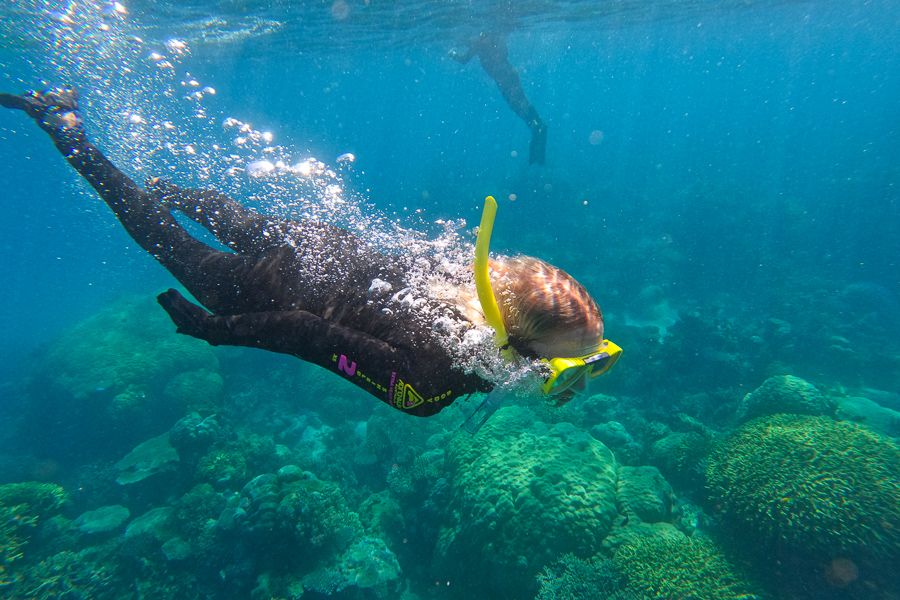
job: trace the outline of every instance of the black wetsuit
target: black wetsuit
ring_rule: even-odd
[[[504,36],[497,34],[483,34],[472,43],[467,53],[456,57],[459,62],[466,63],[474,56],[478,57],[483,70],[494,80],[504,99],[516,115],[524,121],[531,131],[532,135],[530,146],[529,163],[543,165],[545,161],[546,135],[546,126],[537,111],[525,95],[518,73],[508,59],[508,50]]]
[[[419,416],[433,415],[462,395],[491,389],[490,383],[454,368],[448,352],[433,332],[435,315],[456,316],[450,308],[430,298],[427,312],[390,298],[405,287],[403,274],[390,256],[376,252],[361,239],[340,228],[321,223],[275,220],[252,211],[216,191],[189,190],[158,182],[142,190],[87,140],[82,128],[64,129],[50,125],[30,108],[29,112],[49,134],[67,161],[93,186],[134,240],[165,266],[206,309],[191,303],[174,289],[157,297],[181,332],[217,345],[247,346],[293,355],[335,372],[399,410]],[[205,227],[234,252],[222,252],[192,237],[174,218],[169,208],[175,208]],[[14,108],[14,97],[2,95],[0,104]],[[372,283],[377,278],[391,285],[390,291]]]

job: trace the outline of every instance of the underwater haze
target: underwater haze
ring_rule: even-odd
[[[500,201],[491,250],[539,257],[566,270],[587,288],[603,310],[605,335],[625,350],[616,367],[563,407],[538,397],[507,403],[474,436],[459,427],[482,398],[461,399],[431,418],[404,415],[320,368],[281,354],[208,344],[177,333],[154,297],[179,283],[130,238],[110,210],[65,162],[44,133],[19,111],[0,110],[0,247],[3,251],[0,312],[0,597],[11,598],[604,599],[900,599],[900,193],[900,4],[891,0],[709,0],[507,1],[9,0],[0,7],[0,93],[73,85],[91,141],[138,184],[153,176],[222,192],[268,215],[324,221],[357,232],[386,252],[401,252],[438,238],[468,253],[486,194]],[[482,62],[453,60],[485,34],[503,41],[528,101],[546,125],[546,159],[530,157],[532,134]]]

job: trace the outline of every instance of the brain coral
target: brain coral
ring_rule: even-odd
[[[595,554],[612,525],[616,512],[616,465],[612,452],[595,438],[567,423],[550,426],[535,420],[530,412],[520,407],[511,407],[500,410],[476,436],[458,436],[450,446],[447,457],[452,485],[451,523],[443,530],[438,545],[439,560],[448,579],[459,585],[475,585],[493,591],[493,597],[525,597],[536,592],[536,575],[544,565],[567,553],[587,558]]]
[[[711,455],[707,467],[708,485],[712,496],[727,516],[744,525],[764,542],[776,543],[811,554],[852,557],[856,559],[897,560],[900,546],[900,449],[894,442],[863,427],[822,417],[776,415],[750,421],[721,443]]]
[[[824,396],[816,387],[803,379],[790,375],[768,377],[757,389],[745,395],[737,409],[739,421],[745,421],[758,417],[780,413],[786,413],[812,415],[833,415],[835,410],[835,404],[833,400]]]
[[[698,537],[688,537],[673,529],[649,535],[633,536],[616,550],[613,556],[613,563],[617,571],[626,579],[626,590],[641,598],[661,598],[703,600],[730,600],[759,598],[753,591],[753,586],[737,568],[723,555],[712,541]]]

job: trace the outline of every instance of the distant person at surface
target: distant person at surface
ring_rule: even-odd
[[[530,257],[497,258],[488,270],[486,243],[480,256],[483,264],[477,297],[487,291],[499,316],[491,322],[487,311],[480,313],[471,284],[410,300],[409,260],[381,253],[351,232],[325,223],[277,219],[256,212],[215,191],[183,189],[155,178],[148,181],[146,191],[134,183],[87,140],[72,89],[18,95],[0,94],[0,105],[28,113],[49,136],[72,167],[90,183],[138,245],[154,256],[203,306],[192,303],[172,288],[157,297],[179,331],[215,345],[247,346],[293,355],[339,374],[395,408],[421,417],[435,414],[458,397],[478,391],[489,392],[496,384],[458,366],[453,349],[440,331],[454,324],[463,334],[486,321],[504,336],[504,357],[548,358],[542,391],[563,401],[593,373],[600,359],[610,364],[600,310],[585,289],[565,272]],[[172,214],[177,211],[200,224],[232,251],[220,251],[191,236]]]
[[[529,164],[545,164],[547,127],[524,93],[518,73],[509,61],[506,40],[503,34],[483,32],[472,43],[465,53],[451,51],[450,56],[464,65],[477,55],[483,69],[496,83],[504,99],[514,112],[524,121],[531,131],[531,139],[529,153]]]

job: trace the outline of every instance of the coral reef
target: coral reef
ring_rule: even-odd
[[[741,569],[723,555],[721,551],[711,540],[696,536],[688,537],[673,528],[650,535],[635,535],[616,549],[612,559],[615,567],[625,580],[625,589],[640,598],[689,598],[699,600],[730,600],[760,598],[758,591]]]
[[[593,600],[599,598],[606,600],[639,600],[640,596],[621,589],[624,585],[623,577],[615,568],[611,560],[600,556],[584,559],[571,554],[567,554],[542,570],[537,579],[539,587],[535,600]]]
[[[0,485],[0,506],[10,507],[18,505],[24,505],[29,513],[42,518],[54,514],[66,504],[68,496],[65,490],[57,484],[40,482],[20,482]]]
[[[73,525],[79,530],[84,533],[91,534],[103,534],[113,532],[120,528],[130,517],[130,511],[125,507],[121,505],[109,505],[90,511],[83,513],[74,521]]]
[[[298,559],[314,562],[321,555],[345,550],[351,543],[362,535],[362,527],[358,515],[350,510],[340,490],[335,484],[320,480],[314,474],[286,465],[277,474],[269,473],[257,476],[245,485],[241,492],[241,501],[234,517],[237,527],[248,540],[264,549],[264,553],[271,556],[286,548],[303,547],[305,551]]]
[[[222,429],[215,414],[203,417],[195,411],[188,414],[177,421],[169,431],[169,442],[174,447],[182,461],[194,461],[215,442],[221,438]]]
[[[649,452],[649,462],[658,467],[667,478],[684,489],[691,490],[700,489],[703,481],[703,462],[711,447],[712,442],[709,437],[699,432],[690,431],[688,432],[672,432],[657,440],[652,445]]]
[[[9,598],[26,598],[36,600],[78,600],[82,599],[111,600],[122,598],[122,582],[116,579],[116,564],[106,551],[90,547],[79,551],[66,550],[48,557],[24,571],[23,577],[10,591]]]
[[[840,419],[859,423],[881,434],[894,437],[900,437],[900,411],[881,405],[866,397],[854,396],[846,396],[837,399],[837,405],[836,416]]]
[[[499,410],[475,437],[457,437],[449,448],[448,461],[454,508],[451,519],[442,532],[438,550],[442,576],[462,588],[473,586],[501,597],[523,597],[534,592],[534,578],[544,565],[567,552],[583,557],[593,556],[616,516],[616,465],[612,452],[597,440],[566,422],[551,426],[535,420],[529,410],[513,406]]]
[[[80,322],[54,342],[37,363],[32,374],[23,434],[36,433],[27,440],[28,446],[61,460],[80,456],[91,450],[108,458],[133,446],[139,441],[165,430],[186,411],[194,407],[206,409],[220,401],[223,389],[217,356],[212,348],[199,340],[173,334],[173,325],[152,299],[117,303]],[[97,431],[105,431],[104,444],[91,443]]]
[[[0,590],[12,585],[20,579],[20,575],[14,570],[15,564],[24,557],[24,549],[37,522],[37,517],[27,512],[25,505],[5,506],[0,505]]]
[[[786,413],[808,415],[833,415],[835,410],[835,402],[821,393],[816,387],[801,378],[790,375],[772,376],[765,380],[761,386],[744,396],[737,409],[738,420],[742,422],[755,418],[780,413]]]
[[[63,508],[67,501],[67,495],[64,489],[56,484],[37,482],[22,482],[0,485],[0,592],[5,588],[21,584],[23,576],[18,564],[26,557],[32,537],[36,528]]]
[[[630,464],[638,461],[642,453],[642,449],[639,443],[635,440],[622,423],[614,420],[611,420],[606,422],[597,424],[590,428],[591,434],[609,448],[613,450],[618,460],[621,462]]]
[[[619,513],[629,518],[634,517],[648,523],[664,522],[672,520],[672,510],[674,502],[674,493],[671,486],[665,479],[656,467],[648,466],[635,467],[621,466],[618,473],[617,504]]]
[[[822,557],[851,557],[860,565],[874,562],[897,563],[900,543],[900,448],[891,440],[860,426],[823,417],[777,415],[751,421],[721,443],[711,455],[707,469],[708,486],[713,500],[729,518],[746,528],[747,532],[769,548],[785,547],[792,550]]]
[[[176,468],[179,461],[179,456],[169,442],[169,437],[167,433],[152,438],[141,443],[115,464],[118,474],[116,481],[123,486],[139,482],[160,473],[171,472]]]
[[[203,455],[196,460],[195,477],[197,481],[210,483],[218,489],[239,490],[256,473],[264,473],[278,468],[289,462],[291,457],[280,451],[280,447],[276,446],[271,436],[255,434],[244,430],[232,432],[227,436],[223,433],[219,433],[217,426],[210,434],[218,437]],[[209,443],[209,439],[204,440],[203,445]]]

